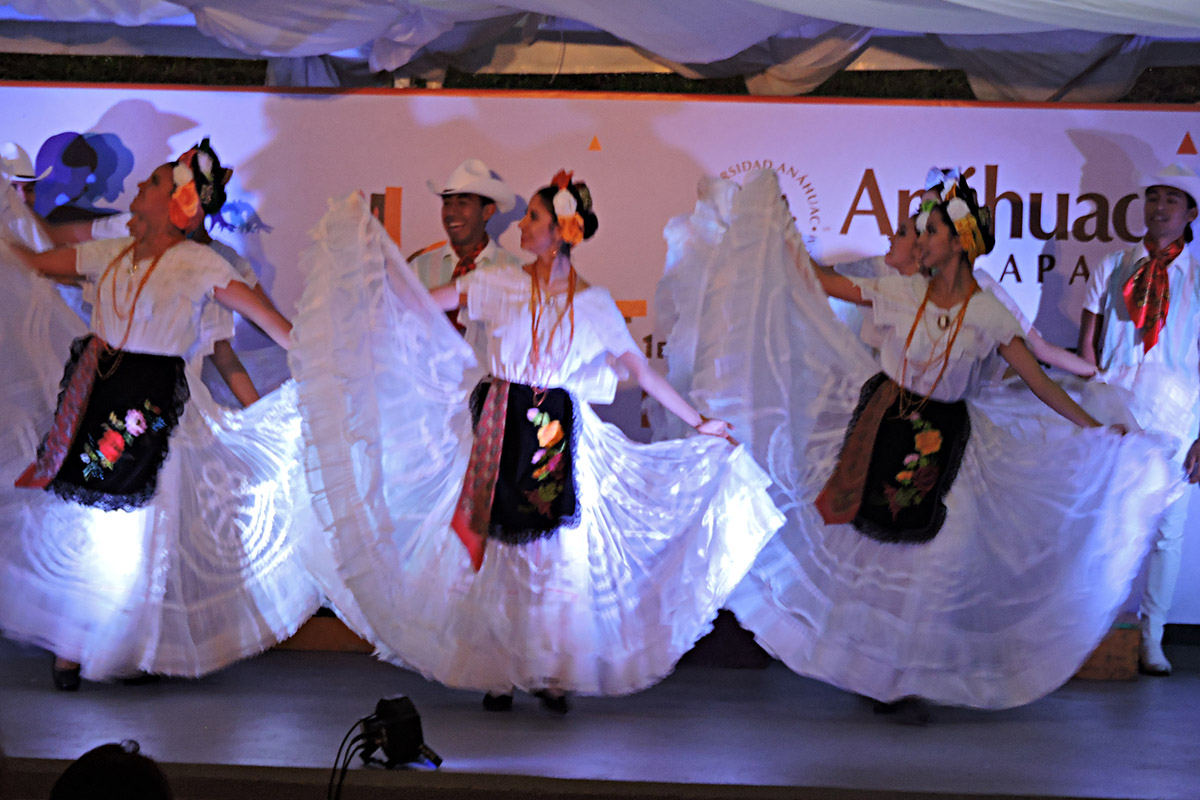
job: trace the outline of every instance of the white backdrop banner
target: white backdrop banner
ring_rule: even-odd
[[[1143,232],[1140,176],[1174,160],[1199,169],[1200,111],[1178,108],[1047,106],[758,99],[687,99],[668,97],[390,91],[321,92],[0,85],[6,124],[0,139],[16,141],[37,156],[37,170],[56,169],[38,191],[40,210],[62,203],[87,210],[123,210],[148,172],[206,135],[234,171],[226,217],[254,228],[240,235],[216,233],[251,260],[264,284],[286,314],[301,294],[296,265],[310,229],[323,214],[327,199],[357,190],[387,196],[387,213],[408,253],[442,238],[438,200],[426,189],[426,180],[443,181],[464,158],[480,157],[519,193],[518,208],[492,224],[502,244],[515,251],[524,200],[560,168],[571,169],[592,188],[600,224],[596,237],[577,251],[577,267],[589,281],[608,285],[619,300],[651,303],[667,249],[661,233],[669,218],[692,211],[699,177],[710,173],[736,179],[757,167],[774,167],[815,257],[827,264],[884,252],[888,235],[914,202],[930,165],[963,167],[980,196],[997,208],[997,246],[980,264],[998,278],[1048,340],[1073,346],[1087,272],[1106,254],[1138,240]],[[1200,623],[1200,586],[1184,579],[1172,619]],[[653,358],[660,353],[650,316],[635,316],[630,327]],[[1189,544],[1184,569],[1200,570],[1198,547]],[[626,402],[624,426],[637,428],[636,402]]]

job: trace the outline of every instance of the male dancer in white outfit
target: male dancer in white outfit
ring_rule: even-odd
[[[1184,166],[1173,165],[1144,180],[1146,237],[1141,243],[1106,258],[1090,276],[1084,300],[1080,334],[1080,354],[1100,368],[1106,381],[1129,388],[1135,396],[1134,416],[1144,428],[1167,432],[1182,442],[1177,457],[1190,483],[1200,482],[1200,442],[1197,438],[1200,410],[1200,261],[1189,250],[1200,191],[1200,176]],[[1172,668],[1161,648],[1163,628],[1179,573],[1183,528],[1187,515],[1187,494],[1165,511],[1147,559],[1147,584],[1141,600],[1141,634],[1140,668],[1144,674],[1168,675]]]
[[[497,211],[507,213],[515,206],[515,193],[479,159],[469,159],[458,166],[442,186],[428,180],[429,190],[442,198],[442,224],[448,240],[433,244],[408,257],[417,276],[426,287],[432,288],[443,285],[477,267],[497,265],[521,266],[523,259],[505,250],[490,240],[486,230],[487,223]]]
[[[515,192],[481,160],[472,158],[457,166],[443,185],[427,180],[428,189],[442,199],[441,219],[448,240],[433,244],[409,256],[408,262],[423,285],[429,289],[444,285],[465,275],[479,267],[502,266],[522,266],[526,260],[503,249],[487,235],[486,225],[496,212],[507,213],[515,206]],[[472,326],[460,312],[452,312],[451,319],[479,354],[486,353],[486,342],[479,340],[478,325]]]

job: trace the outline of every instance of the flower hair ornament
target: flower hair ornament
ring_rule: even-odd
[[[978,204],[976,191],[968,186],[966,179],[958,169],[943,169],[934,167],[929,171],[926,181],[926,191],[937,191],[940,200],[928,199],[923,202],[916,223],[919,232],[924,232],[930,214],[935,207],[943,207],[956,232],[969,263],[973,263],[979,256],[990,252],[995,243],[992,233],[992,216],[989,208]]]
[[[225,186],[232,174],[232,169],[222,167],[218,157],[209,144],[209,139],[205,138],[197,145],[182,154],[173,166],[172,175],[174,190],[170,199],[169,218],[171,223],[186,233],[192,232],[199,226],[205,215],[218,212],[224,204],[226,197]]]
[[[551,185],[557,188],[553,201],[553,207],[560,236],[565,243],[572,246],[579,244],[584,238],[584,221],[579,211],[581,207],[584,212],[590,212],[592,203],[591,196],[586,184],[580,182],[572,183],[573,171],[559,170],[551,181]]]
[[[922,201],[916,221],[917,232],[923,232],[930,212],[940,202],[944,202],[945,187],[956,184],[960,176],[960,170],[953,168],[947,168],[931,167],[925,179],[923,195],[932,192],[936,193],[937,198],[930,197]]]

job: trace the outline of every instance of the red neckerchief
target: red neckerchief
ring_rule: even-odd
[[[455,281],[461,277],[471,272],[476,266],[475,260],[479,256],[489,243],[489,237],[485,234],[480,243],[465,254],[460,257],[452,273],[451,280]]]
[[[1169,309],[1169,288],[1168,265],[1182,253],[1185,243],[1182,237],[1161,249],[1157,243],[1147,238],[1144,244],[1149,254],[1148,258],[1142,260],[1125,284],[1122,293],[1132,321],[1142,331],[1144,352],[1148,352],[1158,341],[1160,331],[1165,326]]]

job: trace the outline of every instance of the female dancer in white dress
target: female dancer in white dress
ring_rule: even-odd
[[[663,275],[655,294],[655,340],[666,344],[669,383],[682,395],[690,396],[707,405],[709,399],[703,392],[693,395],[693,374],[716,361],[704,361],[719,354],[697,357],[698,314],[703,306],[699,299],[710,285],[720,262],[720,245],[729,228],[730,214],[739,187],[733,180],[705,177],[698,183],[698,199],[693,213],[672,219],[663,231],[669,247]],[[919,213],[900,221],[890,239],[886,254],[835,264],[828,269],[851,278],[880,278],[891,275],[914,275],[921,271],[917,251]],[[993,294],[1018,320],[1030,350],[1041,361],[1079,376],[1090,377],[1096,369],[1078,356],[1044,340],[1008,294],[986,271],[977,268],[973,273],[981,288]],[[879,334],[867,320],[869,309],[831,297],[829,302],[836,316],[870,347],[878,349]],[[680,419],[667,414],[650,398],[644,406],[656,439],[678,437],[683,431]],[[997,411],[1007,404],[1022,414],[1028,411],[1027,391],[1022,383],[1020,392],[1013,387],[990,393],[988,400]],[[984,371],[985,381],[999,382],[1008,364],[996,353]],[[946,172],[936,168],[930,170],[928,194],[936,198]],[[1082,388],[1076,381],[1072,388],[1073,396],[1080,395]]]
[[[318,607],[320,596],[297,551],[298,529],[311,520],[300,459],[300,425],[291,388],[236,414],[216,407],[199,378],[201,362],[216,340],[229,337],[233,318],[218,303],[253,319],[282,346],[288,346],[289,323],[262,303],[221,257],[184,237],[210,212],[220,207],[228,174],[205,141],[173,163],[161,165],[141,184],[131,206],[130,238],[98,241],[39,253],[15,243],[2,260],[9,298],[22,313],[5,315],[6,360],[0,406],[6,422],[0,460],[5,480],[0,486],[0,510],[7,532],[0,540],[0,626],[9,637],[37,643],[55,652],[54,683],[63,690],[78,688],[80,676],[99,680],[143,672],[195,677],[260,651],[291,634]],[[93,309],[89,334],[50,288],[48,281],[20,266],[10,254],[49,277],[85,281]],[[60,390],[49,376],[67,354],[63,343],[77,333]]]
[[[796,671],[889,703],[913,695],[948,704],[998,709],[1030,702],[1064,683],[1103,636],[1125,596],[1148,540],[1144,524],[1173,491],[1160,439],[1144,434],[1119,435],[1099,424],[1043,375],[1023,344],[1018,323],[993,296],[978,290],[969,270],[975,256],[991,247],[984,217],[964,183],[933,212],[921,243],[921,258],[937,275],[854,280],[814,273],[803,251],[787,244],[792,226],[773,172],[750,178],[734,200],[729,231],[714,262],[697,341],[697,361],[722,358],[723,372],[696,372],[694,393],[704,396],[711,411],[730,418],[775,480],[775,497],[789,519],[727,603],[761,643]],[[967,401],[979,389],[981,364],[998,349],[1049,405],[1081,427],[1039,414],[1034,431],[1009,432]],[[831,313],[823,289],[870,306],[871,320],[882,335],[880,363]]]
[[[520,226],[522,247],[536,256],[525,268],[484,268],[427,295],[358,196],[335,205],[317,231],[317,244],[306,260],[309,274],[290,356],[310,434],[309,470],[338,570],[325,583],[337,611],[376,645],[379,655],[454,687],[485,690],[488,710],[510,709],[513,687],[538,693],[548,710],[566,712],[566,692],[611,696],[641,690],[662,678],[701,635],[765,541],[783,520],[766,494],[767,478],[744,450],[725,441],[726,423],[701,418],[644,361],[608,291],[578,278],[569,253],[597,228],[588,189],[561,172],[554,184],[534,194]],[[652,394],[704,435],[651,445],[635,444],[596,416],[589,404],[612,402],[620,366],[629,371]],[[474,392],[475,422],[466,400],[480,377],[472,353],[441,312],[462,305],[487,331],[489,379]]]

